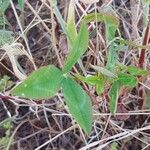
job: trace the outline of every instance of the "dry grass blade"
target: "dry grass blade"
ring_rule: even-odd
[[[25,50],[23,45],[19,43],[13,43],[15,44],[8,45],[4,45],[2,48],[6,53],[10,60],[13,68],[13,70],[16,76],[21,80],[25,80],[27,76],[24,72],[22,68],[21,70],[21,66],[20,66],[18,61],[17,60],[18,56],[20,56],[24,55],[30,60],[33,65],[34,65],[33,59],[31,57],[26,51],[27,50]]]
[[[100,0],[79,0],[82,2],[86,4],[91,4],[96,3]]]

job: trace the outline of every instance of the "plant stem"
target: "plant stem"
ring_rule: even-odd
[[[140,84],[138,85],[138,89],[139,103],[139,107],[141,110],[144,106],[145,98],[144,94],[145,96],[144,91],[144,87]],[[145,60],[146,50],[144,47],[141,51],[139,60],[139,64],[138,64],[140,68],[144,68],[145,66]],[[146,29],[143,41],[142,45],[143,44],[144,45],[148,45],[150,37],[150,22],[149,22]]]
[[[149,22],[146,29],[143,42],[142,44],[145,46],[146,45],[148,45],[150,37],[150,22]],[[139,61],[139,66],[140,68],[144,68],[145,60],[146,49],[144,47],[141,51]]]

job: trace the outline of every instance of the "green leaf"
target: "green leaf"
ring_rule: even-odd
[[[146,106],[149,110],[150,108],[150,90],[146,89],[145,92],[146,90]]]
[[[118,80],[116,81],[118,81],[120,86],[127,86],[132,88],[136,86],[137,84],[137,78],[129,74],[122,73],[118,75]]]
[[[96,85],[99,81],[101,79],[97,76],[99,75],[94,75],[92,76],[88,76],[86,77],[86,81],[85,82],[92,85]]]
[[[118,150],[118,143],[116,142],[114,142],[110,144],[111,150]]]
[[[103,11],[98,13],[94,14],[96,13],[91,13],[84,17],[86,18],[84,18],[87,24],[88,23],[95,21],[100,22],[105,22],[106,21],[110,23],[108,24],[112,24],[114,26],[118,26],[119,25],[119,21],[117,17],[116,18],[116,14],[115,16],[111,11],[108,11],[106,12]]]
[[[106,37],[107,45],[110,41],[111,43],[111,44],[109,48],[108,54],[107,65],[107,69],[111,71],[114,70],[115,64],[117,60],[117,54],[118,56],[117,51],[119,49],[114,47],[114,42],[111,42],[114,40],[116,32],[118,28],[119,24],[119,19],[118,19],[116,14],[111,7],[107,7],[109,8],[103,8],[105,9],[100,12],[101,13],[95,13],[97,14],[93,13],[89,14],[85,17],[85,19],[87,23],[93,21],[97,21],[97,22],[101,21],[105,23],[105,29]]]
[[[70,112],[76,120],[77,122],[86,133],[87,134],[89,134],[91,130],[92,126],[92,105],[89,97],[81,87],[73,80],[69,78],[63,80],[63,90],[65,101],[68,107]]]
[[[90,75],[85,77],[78,74],[76,74],[75,77],[81,81],[82,81],[88,84],[92,85],[96,85],[99,79],[97,75]]]
[[[68,56],[63,69],[63,72],[66,73],[69,71],[78,60],[85,52],[87,50],[89,41],[89,33],[86,25],[84,21],[83,21],[81,25],[80,31],[78,36],[75,42],[69,55]]]
[[[83,76],[79,74],[76,74],[74,75],[76,79],[81,81],[86,82],[86,77]]]
[[[7,129],[7,130],[11,128],[12,128],[12,123],[10,119],[6,120],[8,119],[5,119],[2,125],[2,128]]]
[[[116,63],[118,63],[118,56],[119,46],[115,47],[114,48],[114,44],[113,46],[114,42],[112,42],[109,48],[108,56],[107,61],[106,68],[111,71],[115,70]]]
[[[99,74],[95,75],[86,77],[85,82],[88,84],[94,85],[96,87],[96,91],[98,95],[103,93],[105,88],[105,81],[106,81],[104,76],[102,74]]]
[[[54,13],[59,23],[60,24],[63,31],[67,36],[69,36],[67,30],[66,23],[62,17],[61,13],[58,8],[57,5],[57,0],[52,0],[50,1],[53,8]]]
[[[12,86],[13,84],[13,82],[11,81],[9,76],[5,75],[6,76],[3,76],[2,80],[0,77],[0,92],[5,91],[5,89]]]
[[[7,21],[6,22],[6,18],[4,14],[5,13],[0,13],[0,26],[3,26],[4,27]]]
[[[119,42],[124,45],[130,46],[136,48],[144,49],[148,49],[149,47],[145,45],[140,45],[135,42],[136,41],[131,41],[123,39],[118,39],[118,43]]]
[[[105,68],[99,66],[93,65],[91,65],[92,68],[97,71],[101,73],[106,76],[113,78],[117,77],[115,74]]]
[[[144,27],[146,27],[149,19],[149,10],[150,0],[141,0],[142,5],[143,9],[143,15],[144,13],[143,18]]]
[[[105,88],[105,80],[101,78],[100,80],[99,78],[99,82],[96,83],[96,91],[98,95],[102,94],[104,92]]]
[[[58,90],[60,89],[61,83],[63,79],[63,76],[60,70],[57,68],[53,66],[46,66],[41,68],[36,71],[35,71],[24,81],[14,89],[13,89],[12,93],[11,91],[12,95],[14,95],[22,97],[30,98],[35,99],[40,99],[49,98],[55,95]]]
[[[75,22],[75,11],[74,10],[75,4],[74,0],[71,0],[70,3],[68,13],[67,27],[68,33],[70,36],[69,36],[71,41],[70,42],[72,43],[70,43],[72,46],[73,42],[74,44],[77,37],[77,32]]]
[[[150,71],[148,70],[144,70],[140,68],[133,66],[126,66],[127,68],[127,70],[131,75],[136,76],[145,76],[150,74]]]
[[[112,85],[112,86],[109,93],[110,99],[110,111],[111,113],[115,113],[116,111],[117,104],[118,100],[118,97],[119,91],[122,86],[126,86],[130,88],[132,88],[136,86],[137,84],[137,78],[131,75],[123,73],[122,73],[118,75],[118,79],[116,79]]]
[[[10,3],[10,1],[8,0],[0,0],[0,13],[4,13],[8,7]]]
[[[7,30],[1,30],[0,28],[0,36],[1,34],[0,39],[0,47],[2,47],[7,44],[12,44],[14,40],[14,37],[12,36],[12,32]]]
[[[52,1],[52,6],[56,6],[57,4],[57,0],[52,0],[51,3]]]
[[[85,21],[88,23],[94,21],[100,22],[104,22],[106,26],[106,38],[108,42],[109,42],[114,39],[116,31],[119,25],[119,21],[117,17],[116,16],[115,12],[110,8],[108,10],[108,8],[104,10],[101,11],[101,12],[94,14],[96,13],[91,13],[86,16],[85,17]]]
[[[78,74],[74,76],[81,81],[82,81],[88,84],[96,87],[96,91],[98,95],[103,93],[104,92],[106,79],[105,78],[102,74],[95,75],[91,76],[93,75],[85,77]]]
[[[18,0],[18,3],[19,7],[21,10],[22,12],[24,10],[25,0]]]
[[[114,114],[116,112],[117,104],[118,100],[119,88],[120,87],[118,82],[116,80],[112,85],[112,86],[109,92],[110,100],[110,112]]]
[[[114,42],[111,41],[113,41],[115,37],[115,35],[119,25],[119,19],[118,19],[116,14],[111,7],[107,7],[107,8],[105,7],[101,12],[97,13],[93,13],[89,14],[86,16],[85,17],[85,21],[88,23],[92,21],[97,21],[97,22],[101,21],[105,23],[105,27],[106,39],[107,43],[112,42],[111,44],[109,48],[107,64],[107,69],[111,71],[114,70],[115,65],[117,58],[116,60],[118,53],[117,55],[117,50],[114,46]]]

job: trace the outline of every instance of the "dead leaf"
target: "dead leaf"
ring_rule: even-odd
[[[20,56],[24,55],[30,60],[33,65],[34,63],[31,57],[24,48],[24,46],[20,43],[13,43],[15,44],[7,45],[9,44],[4,45],[1,49],[5,51],[9,58],[11,62],[13,69],[14,72],[16,76],[17,77],[21,80],[25,80],[27,77],[27,76],[24,72],[19,63],[17,60],[17,57]]]

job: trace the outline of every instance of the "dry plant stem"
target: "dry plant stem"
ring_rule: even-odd
[[[10,72],[12,75],[17,76],[13,73],[15,72],[13,72],[1,62],[0,63],[8,72]]]
[[[95,58],[97,55],[99,51],[99,38],[98,38],[98,34],[96,35],[96,51],[95,51]],[[96,10],[96,4],[94,4],[94,8],[95,8],[95,18],[96,18],[96,31],[98,33],[98,21],[97,21],[97,10]],[[100,61],[97,59],[97,62]],[[97,57],[98,58],[98,57]],[[99,65],[99,64],[98,64]]]
[[[88,150],[86,149],[91,148],[95,146],[99,145],[101,146],[96,147],[96,150],[99,150],[106,147],[108,145],[114,142],[127,138],[134,135],[135,134],[139,133],[139,132],[147,130],[147,132],[150,128],[150,126],[147,126],[145,127],[133,130],[126,130],[120,133],[119,133],[107,138],[94,142],[80,149],[81,150]],[[104,144],[100,144],[103,142],[106,142],[104,141],[109,141]]]
[[[68,112],[68,117],[69,115],[71,119],[72,118],[71,115],[71,113],[70,115],[68,109],[64,103],[64,102],[59,94],[57,94],[58,97],[61,102],[65,108]],[[80,125],[79,127],[80,131],[85,144],[87,144],[87,142],[83,132],[81,128],[80,129]],[[57,116],[52,114],[55,121],[58,126],[60,130],[62,130],[58,122],[56,121],[58,120],[55,120],[55,116]],[[63,113],[59,114],[61,115]],[[62,116],[63,116],[64,115],[62,115]]]
[[[132,34],[132,40],[137,39],[138,35],[138,20],[139,22],[138,18],[140,9],[140,1],[138,0],[132,0],[130,1],[131,9],[131,13],[132,27],[133,25],[132,32],[131,36]]]
[[[104,5],[103,3],[101,7],[106,7],[110,5],[112,5],[110,4],[114,1],[112,0],[104,0]]]
[[[44,106],[44,102],[43,104],[44,100],[42,103],[42,104],[44,115],[46,120],[47,126],[48,124],[49,129],[51,129],[51,127],[47,114],[46,110]]]
[[[72,126],[59,134],[49,140],[35,149],[36,150],[41,150],[41,148],[42,148],[56,139],[60,136],[69,131],[75,129],[73,128],[77,127],[77,125],[73,125],[75,126]]]
[[[51,8],[51,13],[52,27],[52,36],[53,46],[58,60],[60,67],[63,68],[63,66],[61,58],[60,58],[58,50],[56,46],[56,39],[55,32],[55,28],[54,21],[55,23],[54,18],[54,14],[53,9],[51,3],[51,1],[49,1]]]
[[[15,100],[15,99],[9,96],[4,95],[0,93],[0,99],[9,100],[9,99],[14,100]]]
[[[51,3],[51,1],[49,1],[50,7],[45,1],[41,0],[42,3],[49,9],[50,9],[51,13],[51,17],[52,29],[52,34],[50,31],[50,35],[52,35],[52,43],[57,57],[59,65],[60,65],[60,68],[63,68],[63,64],[60,56],[58,50],[56,46],[56,41],[55,30],[55,26],[54,21],[55,23],[54,19],[54,15],[53,10]]]
[[[27,0],[26,1],[26,3],[29,8],[33,13],[39,20],[47,32],[51,35],[50,29],[49,29],[45,23],[37,13]]]
[[[35,15],[34,18],[32,20],[27,26],[24,30],[23,33],[22,33],[15,39],[14,43],[15,43],[20,39],[18,38],[22,37],[22,34],[27,34],[27,33],[30,29],[36,25],[41,23],[41,21],[37,22],[39,23],[34,23],[34,22],[37,17]],[[41,10],[43,6],[43,5],[44,4],[40,5],[39,10],[38,8],[37,12],[38,14]],[[34,25],[33,26],[33,24],[34,24]]]
[[[25,120],[19,124],[15,129],[12,134],[9,140],[9,142],[7,146],[6,150],[10,150],[11,145],[14,137],[19,128],[25,123],[28,121],[26,120]]]
[[[26,44],[27,48],[29,54],[32,59],[33,60],[33,59],[29,46],[28,41],[23,31],[23,29],[20,21],[17,13],[12,0],[10,0],[11,6],[13,10],[18,24],[23,36],[24,40]],[[34,60],[33,62],[32,60],[35,71],[37,67],[36,66],[34,62]]]
[[[85,83],[83,82],[82,81],[83,86],[86,91],[90,91],[89,90]],[[76,67],[74,65],[73,70],[74,70],[76,74],[80,74],[79,73]]]
[[[17,144],[15,143],[21,142],[28,139],[33,137],[34,136],[35,136],[40,133],[44,131],[46,131],[46,129],[44,128],[32,134],[28,135],[23,138],[21,138],[13,142],[12,141],[12,145]],[[48,130],[47,132],[49,132]],[[21,149],[20,148],[20,150],[21,150]]]
[[[150,147],[150,144],[149,144],[143,148],[141,149],[144,150]]]
[[[142,45],[144,45],[144,46],[149,44],[150,34],[150,22],[149,22],[146,29],[143,42]],[[144,68],[145,63],[145,59],[146,49],[142,49],[140,55],[139,62],[139,66],[140,68]]]
[[[91,6],[92,5],[89,5],[81,16],[80,15],[79,11],[77,7],[79,5],[76,6],[75,4],[75,9],[77,13],[77,14],[79,17],[79,19],[77,23],[76,22],[76,26],[78,26],[83,18],[84,18],[85,15],[87,15],[87,13],[85,13],[91,11],[89,10]]]
[[[85,134],[84,134],[82,129],[81,129],[79,125],[80,132],[82,137],[85,144],[86,146],[88,143],[86,139]]]
[[[140,84],[138,85],[138,89],[139,103],[139,107],[141,110],[144,106],[145,100],[144,91],[144,87]],[[146,53],[146,49],[142,49],[140,54],[139,63],[139,67],[141,68],[145,68],[145,61]],[[146,29],[143,42],[142,44],[144,45],[148,45],[149,44],[150,34],[150,22],[149,22]]]
[[[150,112],[138,112],[134,111],[132,112],[133,111],[126,113],[115,113],[115,116],[119,116],[117,115],[121,116],[128,115],[126,116],[130,116],[133,115],[131,116],[142,115],[150,115]],[[65,113],[61,113],[60,115],[60,112],[55,113],[54,111],[53,116],[71,116],[71,114]],[[109,116],[112,114],[110,113],[95,113],[92,115],[97,116]],[[50,110],[46,108],[47,112],[48,111]]]
[[[111,118],[111,113],[108,117],[105,127],[103,131],[102,138],[101,138],[102,140],[104,136],[108,126]]]
[[[81,5],[77,0],[75,0],[76,4],[81,11],[82,11],[84,15],[87,15],[86,11],[84,9]]]
[[[120,126],[115,123],[111,120],[110,119],[110,123],[118,129],[125,132],[127,130],[125,129],[124,129]],[[145,141],[144,141],[137,136],[133,134],[132,137],[133,137],[140,141],[141,142],[143,142],[145,144],[149,144]],[[141,131],[140,133],[142,134]]]
[[[67,20],[68,14],[69,1],[67,0],[66,1],[64,7],[63,13],[64,15],[64,20]]]

